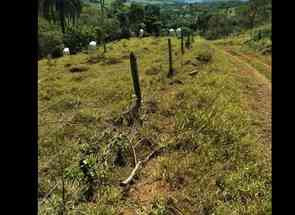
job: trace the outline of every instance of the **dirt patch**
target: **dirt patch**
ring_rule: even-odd
[[[162,181],[156,181],[148,183],[149,182],[142,181],[144,182],[139,183],[133,188],[131,189],[129,194],[130,198],[142,204],[146,204],[147,205],[151,203],[156,197],[166,195],[168,192],[169,194],[169,186],[166,182]]]
[[[88,60],[85,62],[88,64],[96,64],[104,60],[105,60],[105,56],[100,54],[94,56],[90,56]]]
[[[70,70],[68,70],[72,73],[76,73],[83,72],[89,70],[89,67],[82,65],[78,65],[70,67]]]
[[[136,211],[134,210],[136,209],[126,208],[124,209],[122,209],[119,213],[119,215],[137,215]]]
[[[118,58],[112,57],[108,57],[110,58],[106,58],[103,60],[103,64],[108,65],[121,63],[121,60]]]

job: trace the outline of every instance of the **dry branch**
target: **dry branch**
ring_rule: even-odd
[[[128,178],[119,184],[122,186],[125,186],[129,184],[132,180],[138,171],[153,157],[157,154],[161,152],[159,151],[162,151],[163,147],[158,148],[160,149],[155,150],[148,155],[143,161],[138,161],[135,167],[132,171]]]
[[[131,142],[130,144],[131,148],[132,148],[134,160],[134,165],[136,166],[138,162],[137,161],[136,153],[134,148]]]
[[[40,207],[47,199],[51,194],[57,187],[59,183],[60,182],[56,183],[56,185],[45,195],[43,199],[39,204]]]
[[[134,169],[132,171],[130,175],[127,179],[120,183],[121,186],[125,186],[129,184],[132,180],[136,174],[136,173],[138,170],[139,169],[142,167],[142,161],[139,161],[136,165]]]

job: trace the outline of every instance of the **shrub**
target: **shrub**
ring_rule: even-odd
[[[208,48],[209,49],[205,49],[203,50],[199,53],[198,54],[196,57],[197,60],[201,62],[206,63],[210,62],[212,59],[212,54],[213,56],[212,50]]]
[[[50,54],[54,57],[58,57],[62,56],[62,52],[64,47],[63,44],[63,37],[62,33],[59,28],[55,25],[48,22],[44,19],[40,18],[38,20],[38,57],[40,58],[45,57]]]
[[[272,38],[272,30],[270,26],[265,26],[267,27],[263,27],[258,29],[254,31],[252,35],[252,39],[255,41],[258,41],[262,39],[266,38],[271,40]]]
[[[271,54],[272,52],[272,33],[271,26],[269,25],[265,26],[263,26],[259,28],[254,30],[251,35],[251,39],[247,41],[246,42],[245,44],[250,47],[262,53],[263,54]]]
[[[96,40],[96,31],[94,27],[84,26],[80,26],[82,27],[71,28],[67,29],[67,31],[64,35],[64,42],[65,46],[69,48],[72,55],[83,50],[81,49],[87,48],[90,41],[95,40]]]

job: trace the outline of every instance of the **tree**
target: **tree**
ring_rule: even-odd
[[[252,28],[255,26],[255,22],[257,18],[260,18],[262,21],[268,18],[270,18],[269,17],[271,13],[271,1],[269,0],[249,0],[248,5],[249,9],[248,10],[248,14],[249,22],[250,26],[248,27]]]
[[[119,37],[124,38],[129,38],[130,36],[130,25],[128,13],[124,12],[122,12],[118,14],[117,17],[120,23],[121,32],[121,36]]]
[[[152,33],[156,33],[157,35],[158,31],[159,24],[160,18],[160,10],[159,6],[153,5],[146,5],[145,8],[145,14],[144,21],[146,25],[146,28],[147,32]]]
[[[79,16],[81,12],[82,8],[82,4],[80,0],[39,0],[38,3],[38,9],[41,16],[50,21],[56,22],[59,21],[63,33],[65,33],[66,27],[67,26],[71,24],[75,24],[76,20]]]
[[[130,7],[129,16],[130,25],[133,27],[133,30],[138,30],[139,25],[144,22],[144,7],[141,5],[136,3],[132,3]]]
[[[110,11],[109,9],[110,14],[108,15],[115,16],[123,10],[124,10],[124,2],[121,0],[115,0],[111,3],[110,7]]]
[[[99,0],[101,11],[101,25],[104,26],[104,14],[105,4],[105,0]],[[105,32],[102,32],[102,39],[104,50],[104,54],[106,51],[106,47],[105,36]]]

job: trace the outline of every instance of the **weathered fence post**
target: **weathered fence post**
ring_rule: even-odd
[[[190,33],[188,33],[187,38],[185,45],[188,50],[190,47]]]
[[[168,45],[169,57],[169,69],[167,77],[170,77],[174,75],[174,72],[172,64],[172,51],[171,44],[171,40],[169,37],[168,41]]]
[[[184,37],[183,39],[184,35],[183,37],[183,31],[181,31],[181,51],[183,56],[184,52]]]
[[[139,81],[138,70],[137,60],[136,57],[132,51],[130,54],[130,61],[131,71],[133,82],[134,91],[136,96],[136,105],[139,107],[141,103],[141,93]]]

